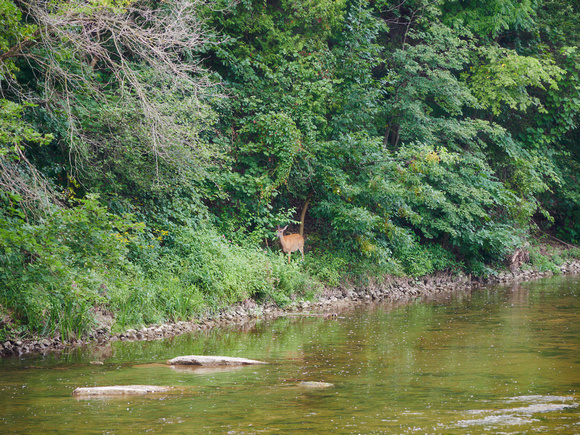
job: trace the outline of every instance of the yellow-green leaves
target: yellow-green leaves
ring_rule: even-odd
[[[536,57],[521,56],[512,50],[493,48],[486,48],[483,57],[484,59],[480,65],[470,67],[469,72],[465,74],[465,78],[473,93],[477,97],[483,108],[490,109],[494,115],[500,115],[503,106],[507,106],[511,109],[523,111],[531,106],[535,106],[541,111],[545,110],[539,98],[531,93],[532,88],[544,89],[549,88],[557,89],[559,80],[565,72],[554,64],[553,60]]]

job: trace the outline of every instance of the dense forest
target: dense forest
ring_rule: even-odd
[[[549,268],[562,258],[546,257],[537,240],[548,235],[571,245],[580,244],[580,153],[578,123],[580,119],[580,2],[576,0],[236,0],[0,0],[0,337],[58,334],[65,339],[89,333],[104,313],[113,315],[116,329],[189,318],[248,298],[285,304],[295,297],[310,297],[325,287],[394,275],[418,277],[436,273],[464,273],[483,277],[508,264],[514,252],[524,252],[529,267]],[[289,226],[288,234],[304,228],[306,259],[294,253],[289,264],[276,239],[276,225]]]

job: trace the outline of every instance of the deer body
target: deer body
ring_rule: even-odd
[[[288,254],[288,261],[290,264],[290,257],[292,252],[299,250],[302,255],[302,259],[304,259],[304,253],[303,249],[304,245],[304,239],[302,235],[298,234],[291,234],[284,236],[283,233],[287,227],[281,228],[278,225],[277,233],[277,237],[279,237],[282,247],[283,251]]]

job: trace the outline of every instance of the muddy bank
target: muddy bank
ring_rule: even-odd
[[[324,291],[315,301],[297,301],[282,309],[273,304],[260,305],[250,299],[219,313],[191,321],[145,327],[139,330],[131,329],[121,333],[111,334],[109,326],[102,327],[85,339],[65,342],[58,338],[35,340],[7,340],[0,343],[0,356],[22,355],[33,353],[43,354],[68,348],[92,344],[104,344],[116,341],[156,340],[181,334],[230,325],[251,326],[257,321],[266,321],[282,316],[314,315],[329,318],[336,317],[336,313],[353,306],[387,300],[405,302],[420,297],[427,297],[459,290],[467,290],[491,284],[533,280],[554,275],[551,271],[518,270],[513,272],[502,271],[497,275],[477,280],[465,275],[440,275],[416,279],[408,278],[389,277],[381,282],[370,282],[357,286],[346,282],[343,287]],[[580,273],[580,259],[563,264],[560,268],[561,274],[571,274]]]

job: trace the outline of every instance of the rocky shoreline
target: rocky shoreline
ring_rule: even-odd
[[[270,320],[281,316],[310,314],[331,318],[336,317],[337,312],[356,305],[384,301],[409,301],[419,297],[427,297],[459,290],[468,290],[488,285],[532,280],[552,276],[552,271],[518,270],[513,272],[501,272],[496,276],[490,276],[484,279],[474,280],[469,276],[445,274],[416,279],[391,277],[381,283],[367,283],[362,287],[346,284],[342,287],[323,292],[316,301],[297,301],[284,308],[280,308],[273,304],[259,305],[254,301],[248,300],[213,315],[187,322],[180,322],[128,330],[122,333],[112,334],[109,327],[102,327],[85,339],[65,342],[58,338],[35,340],[7,340],[0,343],[0,357],[17,356],[28,354],[42,354],[91,344],[102,345],[116,341],[155,340],[192,332],[230,325],[241,325],[258,320]],[[561,275],[580,273],[580,260],[574,260],[560,266]]]

